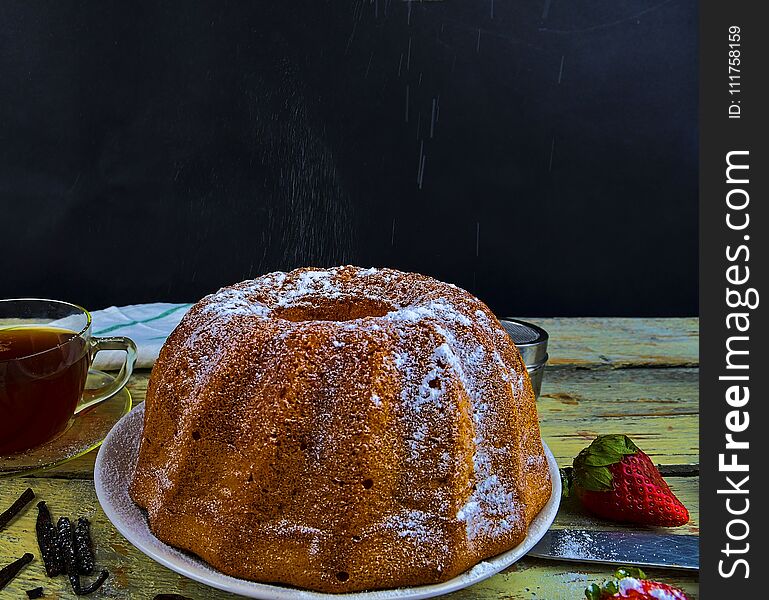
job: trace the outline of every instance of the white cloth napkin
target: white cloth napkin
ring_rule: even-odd
[[[105,309],[92,312],[92,336],[99,337],[124,336],[132,339],[137,346],[138,354],[135,368],[150,368],[154,363],[164,342],[193,304],[151,303],[118,307],[114,306]],[[118,370],[125,361],[125,353],[120,351],[101,351],[96,356],[93,367],[102,370]]]

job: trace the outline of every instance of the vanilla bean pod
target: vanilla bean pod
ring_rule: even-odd
[[[106,570],[101,571],[99,577],[91,584],[85,587],[81,586],[80,576],[78,570],[73,533],[70,520],[66,517],[61,517],[57,523],[59,549],[63,558],[69,580],[74,593],[79,596],[91,594],[99,588],[109,576],[109,572]]]
[[[87,518],[80,517],[74,530],[74,546],[77,564],[77,570],[80,575],[89,575],[93,573],[95,565],[94,554],[90,534],[90,523]]]
[[[63,559],[59,549],[57,529],[53,522],[45,501],[42,501],[37,504],[38,512],[36,524],[36,531],[38,544],[48,577],[55,577],[64,571]]]
[[[18,574],[22,569],[22,568],[33,560],[33,555],[30,553],[26,553],[21,557],[0,570],[0,590],[6,587]]]
[[[109,572],[106,570],[102,570],[100,574],[96,580],[88,586],[84,588],[80,586],[79,577],[77,575],[78,581],[78,586],[76,589],[73,584],[73,589],[77,595],[88,595],[92,593],[98,589],[105,582],[109,575]]]
[[[69,579],[74,592],[79,595],[80,585],[79,576],[77,572],[77,565],[71,523],[68,517],[60,517],[57,523],[57,527],[58,533],[57,537],[59,552],[63,562],[65,571]]]
[[[35,495],[31,488],[27,488],[15,502],[6,510],[0,514],[0,531],[26,506],[26,505],[34,499]]]

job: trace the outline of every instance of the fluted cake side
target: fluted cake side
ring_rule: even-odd
[[[525,537],[528,526],[550,496],[551,484],[541,441],[533,392],[518,351],[490,310],[468,292],[422,275],[389,270],[346,267],[273,273],[223,289],[197,302],[166,342],[153,369],[147,392],[143,435],[131,495],[147,512],[151,530],[160,540],[196,554],[223,573],[258,581],[284,584],[326,592],[343,592],[434,583],[450,579],[481,561],[516,546]]]

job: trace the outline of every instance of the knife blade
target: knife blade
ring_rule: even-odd
[[[548,531],[527,555],[535,557],[580,562],[616,564],[674,569],[699,570],[699,537],[692,535],[679,535],[642,532],[603,531],[559,529]]]

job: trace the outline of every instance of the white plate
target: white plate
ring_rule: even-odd
[[[525,555],[540,539],[549,528],[557,512],[561,495],[561,482],[556,462],[549,448],[543,443],[553,483],[551,497],[530,526],[527,536],[520,545],[504,553],[480,563],[464,573],[446,582],[432,585],[346,594],[328,594],[254,582],[229,576],[215,570],[200,559],[163,543],[151,533],[145,513],[133,502],[128,493],[129,483],[134,473],[143,421],[144,407],[143,402],[119,421],[105,439],[99,451],[95,465],[94,480],[97,496],[106,515],[123,536],[145,554],[161,564],[187,577],[215,588],[253,598],[268,600],[324,600],[335,599],[378,600],[430,598],[467,587],[485,579],[508,567]]]

